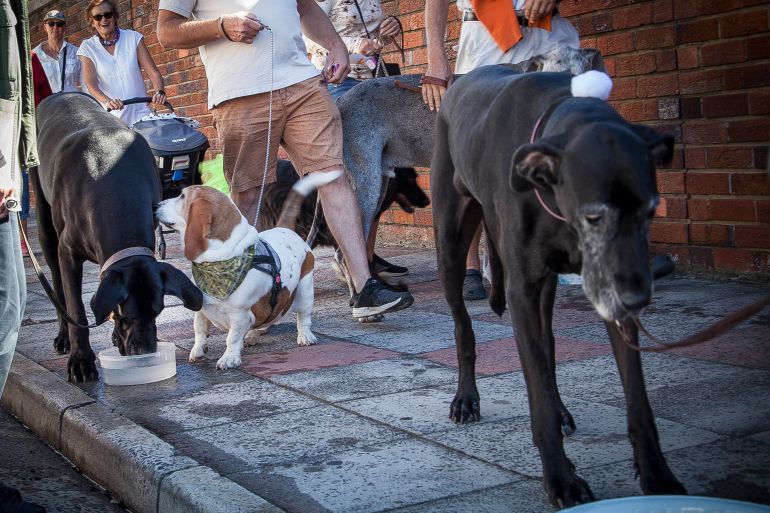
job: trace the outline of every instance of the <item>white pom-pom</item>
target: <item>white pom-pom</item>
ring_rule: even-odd
[[[613,85],[612,80],[606,73],[594,70],[590,70],[572,78],[571,85],[571,92],[574,97],[593,97],[605,100],[609,97]]]

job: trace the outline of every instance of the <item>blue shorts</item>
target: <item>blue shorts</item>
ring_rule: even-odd
[[[328,84],[327,87],[332,97],[335,101],[345,93],[356,85],[362,82],[361,81],[347,77],[342,83],[338,84]]]

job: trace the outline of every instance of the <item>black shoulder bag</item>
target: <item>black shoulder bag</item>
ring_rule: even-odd
[[[401,75],[400,67],[398,63],[387,63],[382,57],[380,53],[375,56],[377,63],[374,74],[374,78],[377,78],[385,76],[392,76]],[[394,41],[394,43],[401,53],[402,61],[406,60],[405,59],[403,47],[404,47],[404,36],[403,27],[399,19],[395,16],[391,16],[399,25],[401,37],[401,45]],[[362,11],[358,2],[358,0],[354,0],[360,18],[368,39],[372,39],[366,25]]]
[[[63,44],[64,55],[61,64],[61,87],[60,92],[63,92],[65,85],[65,75],[67,56],[68,51],[66,41]]]

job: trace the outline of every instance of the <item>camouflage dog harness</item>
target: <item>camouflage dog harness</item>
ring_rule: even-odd
[[[246,249],[243,254],[227,260],[214,262],[192,263],[192,273],[196,284],[204,293],[217,299],[224,300],[232,294],[244,280],[248,272],[252,268],[270,275],[272,279],[271,307],[275,306],[282,285],[280,273],[281,268],[280,260],[272,247],[266,241],[260,240],[256,244]]]

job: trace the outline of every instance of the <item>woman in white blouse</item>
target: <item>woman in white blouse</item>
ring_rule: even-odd
[[[61,11],[53,10],[45,14],[43,25],[48,39],[33,49],[41,63],[49,83],[51,91],[55,93],[77,91],[80,83],[81,66],[77,54],[77,47],[64,40],[66,29],[66,17]]]
[[[86,16],[96,33],[93,37],[83,41],[77,53],[82,64],[82,81],[86,91],[107,107],[130,127],[137,121],[151,112],[147,104],[136,104],[124,106],[122,100],[130,98],[147,96],[147,91],[141,71],[143,69],[149,77],[155,92],[152,98],[153,103],[162,105],[165,101],[164,81],[149,52],[141,34],[136,31],[118,28],[118,10],[111,0],[92,0],[86,10]]]
[[[358,8],[353,0],[317,0],[318,4],[329,17],[333,25],[347,47],[350,55],[356,57],[351,59],[351,70],[348,76],[342,83],[328,85],[329,91],[335,100],[362,80],[373,78],[374,74],[365,61],[365,57],[371,57],[380,53],[385,45],[400,33],[401,27],[396,18],[392,16],[385,18],[382,11],[380,0],[356,0]],[[327,51],[319,44],[305,37],[306,48],[314,65],[320,70],[324,69],[324,63]]]

